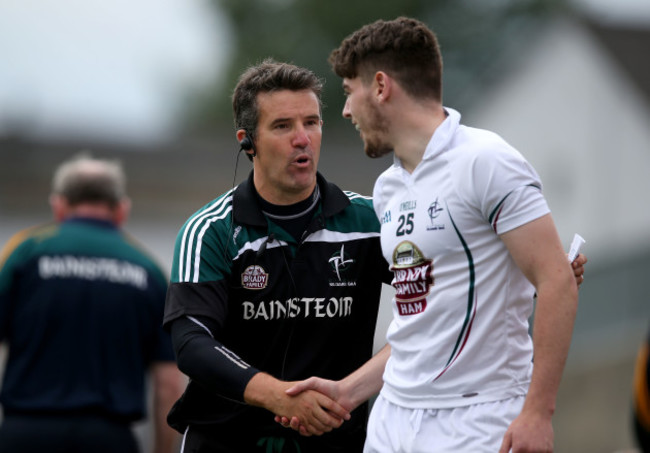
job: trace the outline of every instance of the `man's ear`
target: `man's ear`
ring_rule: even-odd
[[[392,88],[393,80],[389,75],[382,71],[377,71],[375,74],[373,82],[374,82],[374,86],[376,98],[379,103],[383,103],[389,99],[392,93]]]
[[[121,226],[126,222],[130,214],[131,208],[131,202],[130,198],[126,197],[120,201],[114,209],[113,214],[113,221],[116,225]]]
[[[245,129],[239,129],[236,133],[236,137],[240,145],[240,151],[242,150],[251,157],[256,157],[256,151],[252,137],[248,133]]]
[[[63,196],[56,194],[51,194],[49,198],[49,202],[55,221],[60,222],[64,220],[68,216],[70,211],[70,207],[67,201]]]
[[[245,138],[247,134],[246,130],[242,129],[238,129],[236,132],[236,138],[238,143],[242,143],[240,142]]]

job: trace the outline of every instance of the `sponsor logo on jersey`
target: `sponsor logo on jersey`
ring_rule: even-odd
[[[416,245],[409,241],[402,241],[395,249],[393,253],[393,264],[391,267],[394,273],[394,278],[392,284],[396,290],[395,297],[396,304],[399,315],[406,316],[422,313],[426,309],[427,303],[426,297],[429,293],[434,281],[432,275],[433,266],[431,259],[425,259],[422,253]]]
[[[235,241],[240,232],[241,232],[242,228],[241,226],[237,226],[234,231],[233,234],[233,242]]]
[[[63,256],[41,256],[38,263],[39,275],[44,280],[56,278],[63,279],[80,279],[92,281],[107,281],[111,283],[129,285],[143,290],[147,288],[147,272],[143,267],[126,261],[108,258],[82,257],[65,255]]]
[[[351,316],[352,312],[353,297],[340,297],[320,298],[314,297],[292,298],[284,301],[278,300],[249,302],[245,300],[242,304],[242,316],[244,320],[258,320],[262,319],[266,321],[289,318],[342,318]]]
[[[241,283],[244,288],[252,290],[260,290],[266,288],[268,281],[268,274],[261,266],[257,265],[252,265],[247,267],[241,275]]]
[[[427,212],[430,220],[430,224],[425,228],[430,231],[433,230],[441,230],[445,229],[445,225],[437,220],[440,215],[444,210],[436,197],[436,200],[429,205]]]
[[[330,280],[330,286],[356,286],[356,282],[343,280],[342,275],[349,270],[352,265],[354,264],[355,260],[345,253],[345,244],[341,244],[341,249],[333,254],[329,259],[329,263],[333,271],[336,276],[337,280]]]
[[[380,222],[383,226],[383,224],[391,222],[391,212],[392,211],[388,210],[381,216]]]

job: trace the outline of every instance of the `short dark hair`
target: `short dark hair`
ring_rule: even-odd
[[[319,109],[322,114],[322,102],[321,97],[323,82],[310,70],[287,63],[277,62],[269,58],[254,66],[249,67],[240,77],[232,95],[232,100],[235,128],[240,129],[245,129],[252,139],[256,134],[259,117],[257,98],[258,94],[284,90],[298,91],[303,90],[311,90],[317,97],[319,104]]]
[[[353,79],[359,76],[366,82],[378,71],[383,71],[397,80],[407,93],[414,97],[433,98],[440,102],[442,101],[442,57],[436,35],[422,22],[408,17],[400,17],[392,21],[379,20],[365,26],[345,38],[339,47],[330,53],[329,62],[337,76]]]
[[[62,163],[55,171],[52,184],[52,193],[64,197],[71,206],[76,206],[83,203],[103,203],[115,208],[126,196],[126,178],[120,162],[116,160],[95,159],[87,152],[83,152],[69,160]]]

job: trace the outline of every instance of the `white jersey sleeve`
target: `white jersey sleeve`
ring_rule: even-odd
[[[460,155],[449,162],[454,168],[458,193],[463,196],[470,207],[480,210],[484,218],[488,220],[497,234],[502,234],[549,212],[548,206],[542,194],[542,186],[540,178],[534,169],[517,150],[511,147],[497,135],[490,132],[461,126],[459,130],[459,136],[466,136],[467,141],[460,139],[467,146],[461,146],[458,153]],[[468,177],[461,177],[464,173]]]

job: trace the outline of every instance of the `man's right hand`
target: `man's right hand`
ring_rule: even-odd
[[[288,395],[297,396],[305,392],[315,391],[320,392],[339,404],[343,408],[350,412],[379,392],[382,384],[382,377],[386,363],[390,355],[390,345],[385,345],[373,357],[352,373],[340,381],[335,381],[314,377],[298,382],[286,390]],[[286,417],[276,413],[276,422],[300,432],[303,435],[309,435],[309,431],[302,424],[302,420],[298,417]],[[338,414],[331,414],[337,417]]]
[[[249,382],[244,393],[244,398],[247,403],[256,406],[265,408],[275,414],[276,419],[296,420],[296,426],[300,426],[299,430],[301,434],[307,436],[323,434],[341,426],[344,420],[349,420],[350,416],[349,412],[332,398],[323,393],[310,389],[306,389],[290,395],[287,390],[293,387],[296,383],[281,381],[265,373],[257,373]]]
[[[288,395],[297,396],[305,392],[316,391],[338,402],[341,406],[350,410],[354,408],[355,404],[345,396],[339,381],[335,381],[314,377],[298,382],[285,391]],[[295,416],[291,418],[276,416],[275,420],[283,426],[298,431],[303,435],[308,435],[307,429],[301,422],[300,418]]]

